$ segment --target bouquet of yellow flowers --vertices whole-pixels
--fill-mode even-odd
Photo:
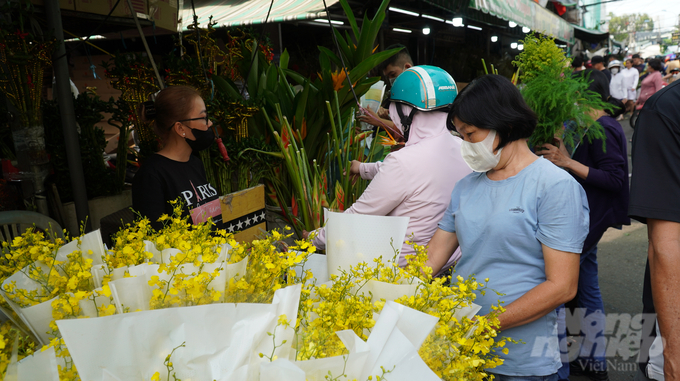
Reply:
[[[425,267],[426,249],[415,245],[416,255],[408,257],[408,265],[403,268],[381,256],[332,269],[325,257],[314,253],[314,246],[303,240],[286,249],[280,242],[290,236],[274,231],[250,243],[236,243],[231,234],[215,229],[210,221],[194,226],[181,216],[179,204],[173,216],[163,216],[164,228],[156,232],[143,217],[116,234],[114,247],[106,251],[96,231],[69,241],[49,240],[42,233],[30,230],[3,248],[9,253],[2,262],[2,294],[18,317],[9,330],[0,332],[0,369],[26,374],[30,368],[63,380],[178,380],[182,379],[207,380],[313,380],[349,378],[364,380],[387,376],[391,379],[408,379],[417,373],[420,380],[484,379],[487,375],[484,371],[501,363],[495,351],[503,351],[506,339],[496,338],[497,313],[476,317],[475,292],[484,292],[485,286],[473,279],[466,279],[432,278],[431,269]],[[32,354],[30,335],[42,348],[38,355],[21,360],[12,353]],[[28,310],[40,308],[39,314]]]

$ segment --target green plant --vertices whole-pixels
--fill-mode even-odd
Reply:
[[[200,156],[203,161],[207,179],[217,190],[219,194],[226,194],[255,186],[261,182],[264,177],[272,177],[275,169],[280,167],[280,161],[262,152],[274,151],[277,147],[266,143],[263,137],[257,136],[251,136],[240,140],[228,139],[223,141],[228,151],[232,153],[229,161],[224,161],[216,145],[212,145],[209,149],[200,152]],[[243,154],[235,154],[240,152]]]
[[[104,133],[96,124],[104,119],[102,113],[111,109],[111,101],[105,102],[98,97],[87,93],[81,93],[74,100],[74,110],[80,131],[79,136],[80,149],[87,194],[89,198],[117,194],[122,191],[124,179],[118,178],[113,171],[104,164],[103,154],[106,144]],[[64,142],[63,128],[61,121],[60,109],[55,101],[44,101],[42,106],[45,111],[44,122],[46,137],[46,148],[51,157],[51,162],[54,173],[54,180],[60,193],[62,202],[73,201],[70,174]],[[125,170],[125,160],[121,165]]]
[[[282,121],[279,117],[277,109],[286,117],[294,135],[301,137],[306,149],[308,158],[324,161],[326,152],[326,134],[330,132],[330,127],[326,122],[331,118],[336,119],[339,113],[341,121],[346,121],[351,115],[351,109],[356,108],[356,102],[350,88],[339,56],[335,52],[320,46],[319,62],[321,70],[316,79],[309,79],[288,68],[289,56],[287,50],[282,53],[278,66],[268,62],[263,52],[253,48],[257,42],[253,41],[249,49],[244,43],[241,56],[249,58],[240,62],[240,72],[245,81],[249,96],[261,110],[253,120],[257,133],[269,135],[262,112],[266,113],[276,131],[283,135]],[[384,19],[389,0],[383,1],[372,19],[366,15],[360,29],[349,5],[346,0],[339,1],[348,18],[351,28],[344,36],[337,30],[333,29],[338,40],[338,49],[344,60],[357,97],[361,97],[380,77],[367,78],[367,74],[375,67],[400,50],[396,49],[375,53],[375,40]],[[236,99],[241,98],[239,89],[228,77],[214,78],[218,90]],[[334,99],[336,90],[339,98],[339,108],[332,108],[331,115],[325,105],[326,101]],[[300,85],[303,90],[295,92],[294,84]]]
[[[137,111],[143,102],[147,101],[152,94],[160,90],[155,81],[155,76],[149,63],[149,59],[145,55],[133,53],[117,53],[112,60],[102,62],[107,78],[111,78],[111,85],[122,92],[112,110],[112,118],[107,122],[120,130],[117,154],[125,160],[128,152],[127,145],[130,129],[134,125],[139,141],[139,155],[142,159],[158,151],[158,138],[153,130],[151,123],[141,119]],[[119,171],[119,176],[124,178],[124,167]]]
[[[610,109],[609,105],[602,100],[599,94],[588,90],[589,78],[581,76],[572,76],[568,59],[551,38],[539,36],[532,33],[523,39],[524,49],[512,63],[519,68],[520,90],[529,107],[537,114],[538,123],[529,141],[530,147],[536,147],[546,143],[553,143],[556,136],[562,136],[566,145],[573,147],[576,142],[584,138],[605,140],[603,128],[593,119],[593,110]],[[564,128],[565,122],[572,122],[573,128]]]
[[[29,1],[21,0],[19,1],[3,1],[0,5],[0,89],[17,111],[18,117],[22,126],[37,126],[41,124],[41,100],[44,68],[51,65],[51,55],[54,49],[54,41],[46,39],[33,16],[33,6]]]
[[[366,132],[356,135],[352,119],[342,120],[336,111],[337,120],[330,119],[331,132],[326,135],[327,159],[322,162],[309,158],[303,139],[295,135],[286,117],[282,115],[279,107],[277,116],[282,122],[282,134],[278,133],[265,113],[265,119],[279,147],[279,152],[262,152],[283,160],[291,185],[287,186],[277,178],[273,178],[269,185],[274,194],[273,200],[281,209],[282,215],[291,224],[298,235],[304,230],[310,231],[320,228],[324,222],[323,209],[328,208],[338,211],[343,211],[360,197],[367,185],[365,180],[353,182],[350,176],[351,159],[372,161],[378,151],[376,142],[367,150],[364,140],[371,132]],[[328,115],[334,115],[332,103],[325,101]],[[335,92],[335,111],[340,107],[337,94]],[[292,207],[289,212],[286,200],[290,200]],[[251,148],[241,152],[255,151]]]

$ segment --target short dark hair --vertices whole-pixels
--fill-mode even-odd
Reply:
[[[663,70],[663,66],[660,60],[658,59],[651,59],[648,63],[648,65],[656,71],[661,71]]]
[[[409,64],[413,65],[413,61],[406,46],[399,44],[394,44],[390,46],[385,50],[397,49],[395,48],[401,48],[400,51],[389,58],[383,63],[382,67],[383,71],[387,66],[391,65],[400,66],[405,63],[409,63]]]
[[[599,55],[596,55],[591,58],[591,64],[602,63],[604,63],[604,59],[603,57]]]
[[[632,59],[637,59],[635,58],[639,59],[641,58],[639,54],[633,54],[632,57]]]
[[[588,90],[592,91],[600,95],[602,101],[611,104],[613,107],[604,111],[613,117],[617,117],[625,112],[625,105],[619,100],[610,96],[610,83],[605,74],[598,70],[594,69],[587,69],[577,74],[585,78],[589,81]]]
[[[571,66],[574,68],[580,68],[582,65],[583,67],[583,59],[581,56],[577,56],[573,58]]]
[[[503,76],[490,74],[475,79],[458,94],[453,103],[447,119],[447,128],[454,130],[453,122],[454,116],[463,122],[479,128],[495,130],[500,139],[498,149],[502,148],[509,143],[521,139],[528,139],[535,129],[537,122],[537,116],[528,106],[516,86],[509,80]]]

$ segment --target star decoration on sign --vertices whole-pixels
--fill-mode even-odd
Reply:
[[[239,230],[241,230],[243,226],[243,224],[240,220],[236,225],[236,228]]]
[[[231,224],[229,226],[229,233],[233,233],[234,231],[234,226],[235,225]]]

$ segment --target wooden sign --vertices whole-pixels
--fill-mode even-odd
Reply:
[[[239,242],[249,242],[266,230],[265,205],[265,190],[264,185],[257,185],[259,186],[236,192],[220,197],[220,203],[222,214],[223,226],[229,233],[235,233],[235,240]]]

